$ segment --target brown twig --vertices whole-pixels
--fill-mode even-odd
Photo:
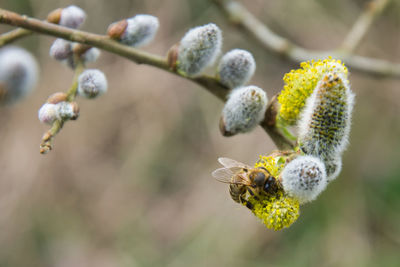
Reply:
[[[29,30],[20,28],[18,28],[13,30],[6,33],[0,35],[0,47],[4,46],[17,40],[33,34],[33,32]],[[47,21],[52,23],[56,23],[57,24],[60,18],[61,13],[62,9],[58,9],[54,10],[48,14]]]
[[[196,83],[223,101],[225,102],[229,89],[219,83],[216,78],[204,75],[197,77],[188,77],[184,76],[170,68],[166,58],[148,53],[119,43],[106,36],[71,29],[24,16],[0,8],[0,23],[7,24],[23,28],[34,32],[57,37],[99,48],[104,50],[121,56],[139,64],[146,64],[169,72]],[[293,143],[283,135],[279,131],[275,126],[275,118],[270,117],[273,113],[270,108],[275,107],[276,103],[271,102],[264,121],[260,124],[271,137],[279,149],[288,149],[293,147]],[[63,125],[63,122],[59,125],[53,125],[52,135],[56,134]],[[49,136],[44,135],[44,140]]]
[[[25,17],[13,12],[2,9],[0,9],[0,23],[12,25],[30,30],[35,32],[57,37],[71,41],[85,44],[105,50],[131,60],[139,64],[147,64],[172,73],[178,76],[183,76],[169,68],[168,64],[164,57],[148,53],[119,43],[105,36],[72,29],[49,23],[32,18]],[[183,77],[204,87],[213,94],[222,99],[224,99],[229,90],[225,87],[216,81],[214,77],[201,76],[194,78],[188,77]]]
[[[353,52],[367,32],[373,21],[383,10],[389,2],[389,0],[371,0],[366,6],[363,12],[358,18],[354,24],[352,28],[344,39],[340,49],[348,53]]]
[[[232,23],[240,27],[247,33],[253,36],[263,47],[292,61],[297,62],[305,61],[315,59],[322,59],[330,56],[336,59],[342,60],[350,69],[373,75],[389,77],[400,79],[400,64],[393,63],[383,60],[358,56],[348,53],[343,50],[321,51],[309,50],[301,47],[275,33],[266,25],[259,20],[243,6],[237,2],[232,0],[212,0],[222,9]]]
[[[53,147],[53,140],[56,135],[62,128],[64,124],[65,123],[61,120],[55,120],[50,129],[44,134],[42,138],[42,142],[40,145],[40,153],[43,154],[47,154]]]

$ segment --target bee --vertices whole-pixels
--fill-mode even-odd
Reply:
[[[245,164],[232,159],[222,157],[217,160],[225,167],[216,170],[212,172],[212,176],[217,180],[221,182],[230,184],[230,189],[229,191],[232,198],[235,202],[243,204],[252,211],[253,205],[247,200],[248,194],[254,197],[257,201],[261,195],[272,195],[277,193],[281,188],[280,182],[269,173],[267,169],[263,167],[257,168],[253,168]]]

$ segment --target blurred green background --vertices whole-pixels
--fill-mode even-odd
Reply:
[[[54,151],[45,156],[39,154],[40,137],[48,128],[38,122],[37,111],[50,93],[67,90],[73,75],[71,70],[49,58],[48,50],[54,38],[46,36],[33,36],[17,42],[35,54],[41,66],[40,82],[34,94],[14,107],[2,109],[0,135],[0,266],[97,266],[328,266],[400,266],[400,81],[393,79],[381,79],[353,72],[350,78],[356,99],[350,146],[345,153],[342,173],[317,200],[303,207],[298,221],[288,229],[278,232],[267,229],[245,208],[233,202],[229,195],[227,185],[216,182],[209,173],[218,167],[217,157],[226,156],[249,163],[276,148],[260,126],[250,134],[226,138],[221,137],[218,128],[219,114],[224,104],[198,86],[150,66],[140,66],[120,57],[104,52],[98,62],[90,67],[100,68],[108,76],[109,92],[95,101],[79,99],[81,115],[78,121],[68,123],[56,139]],[[282,88],[284,74],[297,66],[261,49],[255,41],[228,24],[221,13],[209,0],[140,1],[124,0],[109,1],[101,0],[71,1],[57,0],[0,0],[0,7],[41,18],[55,8],[76,4],[87,11],[88,17],[83,29],[104,34],[109,23],[140,13],[156,14],[162,25],[153,43],[144,49],[152,53],[163,54],[191,27],[213,22],[220,26],[224,33],[224,51],[241,47],[252,52],[257,60],[257,71],[251,83],[260,86],[271,96]],[[339,45],[367,1],[326,0],[280,1],[253,0],[241,2],[275,31],[299,44],[312,49],[332,49]],[[374,23],[356,53],[400,63],[400,0],[392,0],[380,18]],[[2,33],[12,28],[1,26]]]

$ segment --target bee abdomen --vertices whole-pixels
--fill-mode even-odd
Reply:
[[[232,199],[236,202],[239,203],[241,203],[240,196],[244,193],[245,189],[244,186],[235,184],[231,184],[230,187],[229,191]]]

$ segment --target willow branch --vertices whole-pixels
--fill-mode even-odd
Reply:
[[[251,35],[266,49],[272,52],[280,55],[292,61],[297,62],[305,61],[313,59],[322,59],[330,56],[336,59],[340,59],[345,62],[348,67],[353,70],[368,74],[395,78],[400,79],[400,64],[393,63],[383,60],[359,56],[347,53],[341,50],[323,51],[308,50],[297,45],[273,32],[269,27],[260,21],[242,5],[232,0],[212,0],[222,9],[232,23],[238,26],[247,33]]]
[[[85,67],[81,59],[76,59],[77,63],[75,68],[75,72],[74,75],[73,82],[70,89],[68,90],[67,94],[67,98],[68,102],[71,102],[75,100],[77,93],[79,76],[81,75],[85,68]]]
[[[17,40],[32,34],[32,32],[28,30],[19,28],[17,29],[16,29],[6,33],[0,35],[0,47],[13,42]]]
[[[359,44],[362,39],[365,35],[376,17],[382,12],[389,2],[389,0],[373,0],[367,4],[364,10],[358,18],[349,32],[345,38],[341,46],[341,50],[346,51],[344,52],[350,53],[354,51]]]
[[[53,142],[55,137],[63,127],[64,125],[69,119],[62,118],[54,121],[51,128],[43,135],[41,144],[40,145],[40,154],[47,154],[53,147]],[[79,75],[83,72],[85,68],[83,62],[79,57],[75,55],[77,63],[75,69],[73,81],[70,88],[66,94],[66,101],[70,102],[74,101],[77,93]]]
[[[50,129],[44,134],[42,138],[42,142],[40,145],[40,153],[42,154],[46,154],[52,149],[53,145],[53,139],[62,128],[64,124],[64,121],[60,120],[55,120]]]
[[[144,64],[158,68],[191,81],[199,85],[214,95],[221,100],[225,102],[229,89],[221,84],[216,78],[204,75],[197,77],[189,77],[183,76],[169,67],[168,63],[166,58],[148,53],[119,43],[105,36],[68,28],[20,15],[0,8],[0,23],[7,24],[26,29],[34,32],[61,38],[71,41],[93,46],[118,55],[128,59],[138,64]],[[293,148],[293,143],[282,134],[275,126],[275,117],[270,117],[274,113],[271,109],[276,106],[276,101],[269,104],[264,121],[260,123],[264,130],[268,133],[279,149],[288,149]]]

